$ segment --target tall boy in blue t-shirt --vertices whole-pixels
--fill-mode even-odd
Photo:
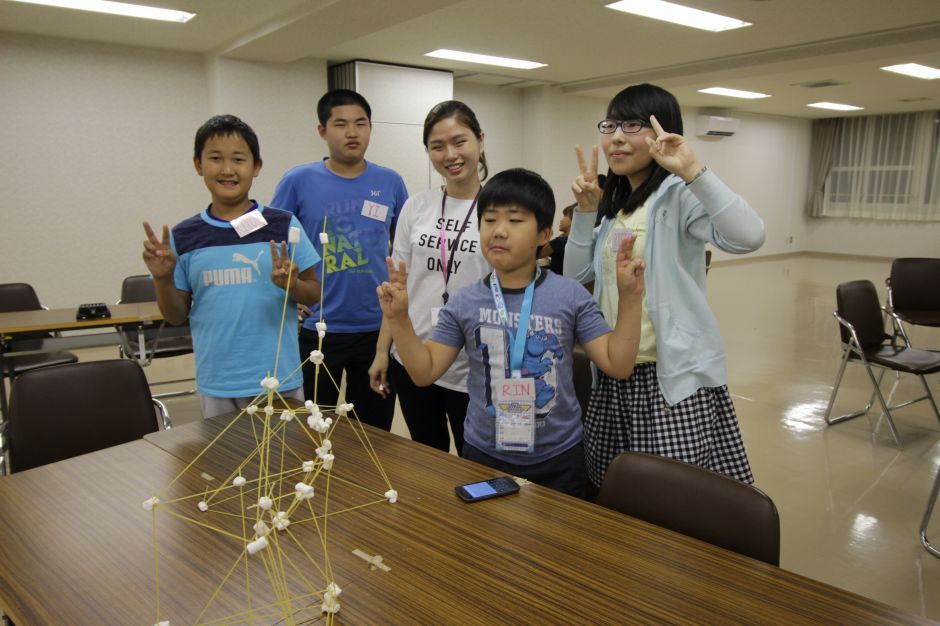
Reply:
[[[323,300],[306,319],[300,332],[300,346],[303,357],[315,349],[322,349],[326,368],[337,383],[346,372],[346,401],[354,404],[359,420],[390,431],[395,405],[395,394],[377,395],[370,390],[369,369],[374,360],[382,316],[373,294],[376,287],[388,278],[385,259],[400,210],[407,198],[404,182],[395,171],[365,160],[371,134],[371,108],[363,96],[351,90],[337,89],[326,93],[317,104],[318,132],[328,145],[329,157],[321,161],[300,165],[288,171],[277,185],[272,204],[295,214],[322,253],[324,289]],[[336,404],[338,392],[335,386],[321,383],[316,389],[318,401],[326,406]],[[309,362],[305,367],[304,383],[308,397],[314,390],[317,368]],[[328,327],[321,347],[316,325],[322,315]],[[329,237],[327,245],[320,244],[319,235],[325,231]]]
[[[639,340],[644,261],[632,258],[633,237],[626,237],[617,254],[619,308],[617,324],[612,332],[590,295],[578,282],[537,268],[537,251],[550,240],[555,207],[553,191],[539,175],[521,168],[498,173],[484,186],[478,201],[481,250],[495,271],[489,277],[456,293],[440,311],[429,341],[421,344],[407,316],[406,269],[402,263],[397,269],[388,258],[390,281],[377,288],[379,301],[403,363],[416,385],[430,385],[447,370],[463,347],[471,360],[468,384],[470,399],[464,430],[464,457],[582,498],[586,482],[579,406],[572,382],[572,349],[579,342],[593,362],[612,378],[625,378],[631,375]]]
[[[196,379],[204,418],[243,408],[262,390],[261,379],[272,375],[280,381],[279,392],[282,396],[303,399],[298,343],[294,327],[296,303],[312,304],[319,300],[320,288],[314,265],[321,259],[295,217],[288,212],[260,205],[249,198],[251,184],[262,168],[258,139],[253,130],[237,117],[226,115],[212,117],[195,134],[194,165],[210,192],[212,201],[207,209],[170,229],[165,225],[160,239],[145,221],[144,260],[153,277],[159,307],[166,321],[175,325],[190,319],[196,365]],[[281,334],[285,288],[288,292],[286,327]],[[296,229],[295,242],[289,245],[291,228]]]

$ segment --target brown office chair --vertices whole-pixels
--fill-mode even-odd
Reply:
[[[825,414],[825,420],[829,425],[867,414],[877,397],[899,450],[904,449],[890,411],[927,399],[939,421],[940,413],[924,376],[940,371],[940,353],[911,348],[902,334],[903,345],[898,343],[898,336],[892,337],[885,332],[884,321],[876,290],[871,281],[861,280],[839,284],[836,291],[837,309],[834,314],[840,325],[841,340],[844,353],[835,384]],[[865,367],[873,387],[873,393],[867,405],[863,409],[835,417],[831,417],[833,406],[848,361],[860,362]],[[880,383],[886,370],[917,375],[924,386],[925,395],[893,406],[888,406],[880,389]],[[900,325],[900,320],[891,313],[890,318],[893,324]],[[873,366],[881,369],[877,378],[872,370]]]
[[[609,466],[597,499],[597,504],[773,565],[779,565],[780,537],[778,512],[772,500],[759,489],[718,473],[666,457],[627,451],[617,456]]]
[[[897,258],[892,263],[890,277],[885,281],[888,289],[888,309],[892,312],[903,322],[913,325],[940,327],[940,258]],[[902,324],[897,327],[907,342],[907,337]]]
[[[135,325],[125,325],[117,327],[122,337],[122,343],[119,349],[121,357],[134,359],[143,367],[149,366],[155,359],[185,355],[193,352],[192,339],[190,335],[181,336],[167,333],[167,325],[164,321],[159,327],[141,330]],[[156,295],[152,277],[146,274],[130,276],[124,279],[118,304],[127,303],[156,302]],[[158,394],[154,397],[159,398],[193,394],[195,389]],[[185,382],[193,379],[182,379],[151,383],[153,386]]]
[[[43,354],[28,355],[3,359],[2,377],[0,383],[6,378],[14,378],[22,373],[44,367],[69,363],[76,363],[79,359],[74,353],[62,351]],[[0,285],[0,313],[40,310],[45,308],[41,304],[35,291],[28,283],[7,283]],[[28,334],[19,335],[17,339],[35,339],[38,346],[42,339],[52,337],[52,333],[44,332],[37,332]],[[5,388],[0,388],[0,412],[5,417],[8,411]]]
[[[13,473],[141,438],[146,434],[171,426],[165,407],[151,396],[148,384],[141,367],[134,361],[118,359],[61,365],[26,372],[15,379],[12,387],[10,413],[7,428],[10,445],[10,466]]]

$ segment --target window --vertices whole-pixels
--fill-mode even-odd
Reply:
[[[848,118],[840,120],[836,131],[832,133],[831,164],[823,187],[821,216],[895,220],[940,221],[940,157],[937,152],[940,141],[940,112],[919,113]]]

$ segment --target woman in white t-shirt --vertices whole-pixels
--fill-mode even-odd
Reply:
[[[434,105],[424,122],[423,141],[434,169],[444,178],[445,186],[414,194],[407,200],[398,218],[393,247],[393,257],[396,262],[404,261],[408,270],[409,316],[421,341],[428,338],[439,311],[450,296],[463,287],[480,280],[492,270],[480,251],[476,203],[487,169],[484,153],[484,136],[474,112],[465,103],[452,100]],[[386,375],[397,392],[403,415],[413,440],[449,452],[449,422],[458,455],[462,452],[464,422],[468,403],[467,384],[468,360],[463,351],[451,368],[434,384],[427,387],[419,387],[414,384],[392,349],[393,360],[388,357],[389,336],[383,328],[370,374],[372,390],[384,396],[389,390]]]

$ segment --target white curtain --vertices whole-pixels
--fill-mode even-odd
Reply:
[[[832,141],[831,165],[823,187],[821,216],[914,221],[940,221],[940,159],[938,155],[938,140],[940,136],[940,111],[907,114],[845,118]],[[819,171],[814,161],[814,174]],[[814,152],[816,140],[814,132]]]

